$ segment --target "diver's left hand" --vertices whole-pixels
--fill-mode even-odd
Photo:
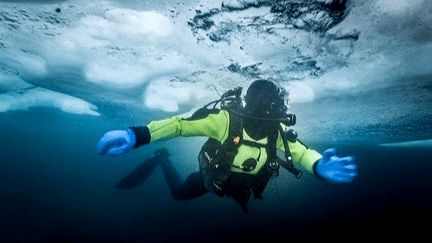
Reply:
[[[358,174],[357,171],[357,166],[355,163],[355,159],[351,156],[340,158],[336,156],[336,149],[332,148],[324,151],[323,156],[317,164],[315,169],[317,174],[323,178],[330,181],[337,183],[351,183]]]

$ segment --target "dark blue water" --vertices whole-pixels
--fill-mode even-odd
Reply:
[[[140,186],[132,190],[117,190],[115,184],[141,163],[158,146],[166,146],[172,151],[172,158],[183,177],[196,170],[197,163],[196,158],[201,140],[182,138],[141,148],[119,158],[102,157],[96,154],[95,149],[98,140],[106,131],[124,128],[132,124],[109,123],[100,117],[80,116],[66,114],[50,109],[38,109],[0,114],[0,161],[1,165],[0,174],[1,212],[0,241],[43,242],[163,242],[167,241],[196,242],[228,242],[248,240],[302,239],[326,237],[338,237],[351,234],[352,238],[384,236],[423,236],[428,232],[432,213],[431,187],[432,153],[431,148],[388,148],[362,144],[308,144],[319,151],[333,146],[337,148],[340,156],[354,155],[359,167],[359,176],[352,184],[338,185],[318,180],[313,176],[305,176],[298,181],[283,170],[280,177],[271,182],[263,195],[264,201],[255,200],[249,201],[249,214],[245,215],[237,204],[230,198],[222,198],[209,194],[190,201],[174,201],[159,168]]]

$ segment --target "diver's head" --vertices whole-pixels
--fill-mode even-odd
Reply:
[[[286,92],[283,88],[272,82],[267,80],[255,80],[250,86],[247,91],[245,98],[246,105],[245,106],[245,112],[249,115],[255,117],[259,117],[273,119],[284,119],[288,116],[287,111],[288,110],[287,103],[288,98]]]

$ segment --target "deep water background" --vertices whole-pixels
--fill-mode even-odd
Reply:
[[[432,0],[426,0],[191,0],[157,0],[135,1],[113,0],[48,0],[0,0],[0,242],[269,242],[303,240],[335,241],[376,240],[428,240],[431,225],[432,97]],[[263,194],[264,200],[251,200],[248,205],[249,214],[245,215],[234,200],[209,194],[190,201],[175,201],[171,195],[160,169],[156,169],[146,181],[133,190],[117,190],[115,185],[144,161],[158,147],[167,147],[183,179],[198,169],[197,155],[205,138],[178,138],[165,142],[148,145],[120,157],[99,156],[96,152],[97,142],[107,131],[141,125],[176,114],[186,116],[232,88],[240,86],[245,90],[255,79],[272,79],[289,91],[290,111],[296,114],[298,123],[294,128],[307,145],[321,152],[330,147],[337,147],[339,156],[355,156],[360,174],[353,183],[344,185],[332,184],[310,175],[297,180],[285,171],[270,183]],[[414,144],[425,147],[406,147]]]
[[[171,153],[171,157],[183,178],[197,169],[197,154],[204,139],[180,138],[143,147],[119,158],[102,157],[96,154],[96,145],[100,137],[108,130],[123,129],[131,124],[112,123],[98,117],[67,114],[54,109],[39,108],[28,111],[18,111],[0,114],[1,137],[0,156],[1,169],[0,190],[1,195],[0,208],[2,213],[0,241],[45,242],[84,242],[88,241],[113,242],[197,242],[227,242],[249,240],[278,240],[288,241],[292,238],[304,238],[337,237],[342,240],[348,236],[348,240],[381,236],[399,236],[421,237],[427,234],[432,210],[430,206],[431,181],[430,177],[432,152],[430,148],[392,148],[361,144],[307,144],[320,152],[329,147],[337,147],[340,156],[353,155],[359,167],[359,176],[352,184],[338,185],[319,180],[313,176],[305,176],[299,180],[293,179],[286,171],[282,171],[280,177],[271,181],[263,195],[265,200],[250,200],[249,205],[249,214],[245,215],[233,200],[209,194],[190,201],[174,201],[159,168],[140,186],[132,190],[117,190],[115,184],[141,163],[156,147],[167,146]]]

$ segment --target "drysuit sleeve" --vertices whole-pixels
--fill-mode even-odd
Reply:
[[[314,167],[315,163],[321,159],[322,155],[318,152],[309,148],[298,140],[296,139],[289,141],[288,140],[288,144],[293,160],[298,164],[305,170],[311,173],[315,172],[314,171]],[[283,152],[285,152],[285,149],[282,138],[279,134],[277,142],[277,148]],[[282,124],[282,128],[285,129],[285,125]]]
[[[150,122],[147,126],[139,127],[130,127],[134,130],[136,137],[136,143],[135,147],[154,142],[163,141],[181,136],[185,137],[200,136],[204,136],[212,138],[222,142],[223,143],[228,136],[229,126],[229,116],[228,111],[220,110],[217,112],[213,112],[199,119],[184,119],[179,116],[174,116],[170,118],[162,120]]]

